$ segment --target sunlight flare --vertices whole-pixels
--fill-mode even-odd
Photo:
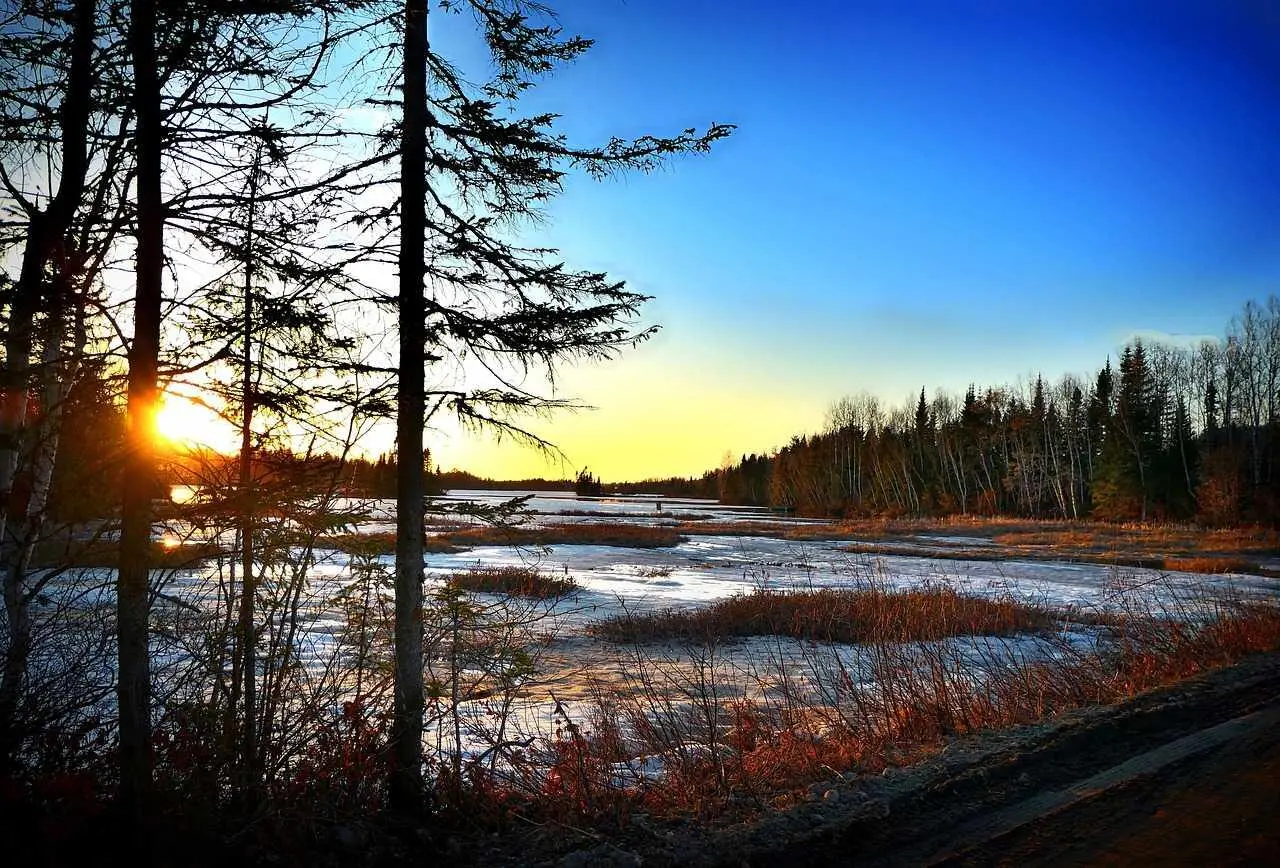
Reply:
[[[226,451],[234,447],[229,426],[211,409],[182,396],[166,393],[162,398],[156,411],[154,423],[157,437],[170,445],[189,448],[203,447]]]

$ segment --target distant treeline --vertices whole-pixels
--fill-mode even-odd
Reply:
[[[1251,301],[1228,325],[1224,340],[1209,340],[1192,347],[1136,340],[1125,346],[1115,367],[1110,360],[1087,381],[1068,374],[1051,384],[1040,377],[1022,387],[970,387],[961,398],[940,391],[886,410],[870,395],[842,399],[829,409],[827,428],[820,433],[797,437],[773,455],[749,455],[688,483],[694,491],[715,483],[715,493],[724,503],[762,505],[816,515],[1014,515],[1044,518],[1096,518],[1108,520],[1197,519],[1212,524],[1275,523],[1280,514],[1280,301],[1273,295],[1264,306]]]
[[[659,495],[676,498],[697,498],[715,500],[719,498],[719,481],[718,472],[709,471],[701,477],[690,478],[672,477],[631,482],[610,483],[604,486],[607,493],[619,495]]]
[[[543,477],[506,480],[497,480],[478,476],[466,471],[454,469],[449,471],[436,474],[435,479],[441,487],[447,490],[504,490],[547,491],[570,491],[574,489],[575,481],[570,479],[547,479]]]
[[[383,453],[372,459],[352,456],[342,457],[325,452],[309,455],[302,455],[281,449],[255,451],[255,471],[262,486],[276,486],[286,484],[314,492],[331,488],[342,495],[354,497],[388,498],[395,496],[397,463],[394,453]],[[238,457],[207,451],[176,454],[167,462],[168,472],[166,481],[170,483],[214,484],[233,478],[238,469]],[[426,474],[426,493],[430,495],[442,493],[441,475],[433,472],[429,449],[422,455]]]

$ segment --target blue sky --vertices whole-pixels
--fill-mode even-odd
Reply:
[[[829,402],[863,389],[895,404],[922,387],[962,391],[967,383],[1011,383],[1035,374],[1091,373],[1132,334],[1217,335],[1247,298],[1263,298],[1280,286],[1280,5],[1267,2],[789,2],[573,0],[556,4],[564,27],[598,40],[592,52],[530,93],[529,109],[558,111],[569,138],[585,142],[729,121],[740,128],[705,157],[680,159],[656,174],[606,181],[572,178],[535,237],[559,247],[575,267],[602,268],[654,297],[646,316],[664,327],[659,339],[611,364],[565,371],[563,388],[599,409],[535,426],[565,448],[572,468],[588,465],[607,479],[696,473],[719,464],[722,454],[768,450],[820,424]],[[516,447],[442,432],[435,449],[442,463],[496,475],[555,473],[562,468]],[[447,47],[465,21],[435,15],[436,44]],[[467,64],[470,46],[457,40],[459,63]]]

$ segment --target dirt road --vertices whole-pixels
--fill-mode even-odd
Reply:
[[[1243,724],[1218,744],[1144,768],[1138,763],[1099,792],[1090,793],[964,850],[935,864],[961,866],[1013,865],[1022,866],[1077,865],[1116,866],[1153,865],[1280,865],[1280,704],[1237,720]]]

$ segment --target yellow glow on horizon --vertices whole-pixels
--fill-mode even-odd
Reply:
[[[647,370],[626,377],[615,367],[608,382],[592,382],[584,377],[575,384],[578,394],[597,409],[560,413],[547,420],[533,420],[529,427],[564,450],[564,463],[508,440],[496,444],[491,438],[444,430],[431,444],[436,465],[445,470],[457,468],[495,479],[570,478],[584,466],[607,482],[696,475],[719,468],[726,452],[736,461],[743,453],[765,453],[787,444],[793,435],[819,430],[826,406],[806,395],[771,395],[767,389],[728,383],[725,379],[667,372],[657,377]],[[683,388],[675,389],[669,384],[683,382]]]

